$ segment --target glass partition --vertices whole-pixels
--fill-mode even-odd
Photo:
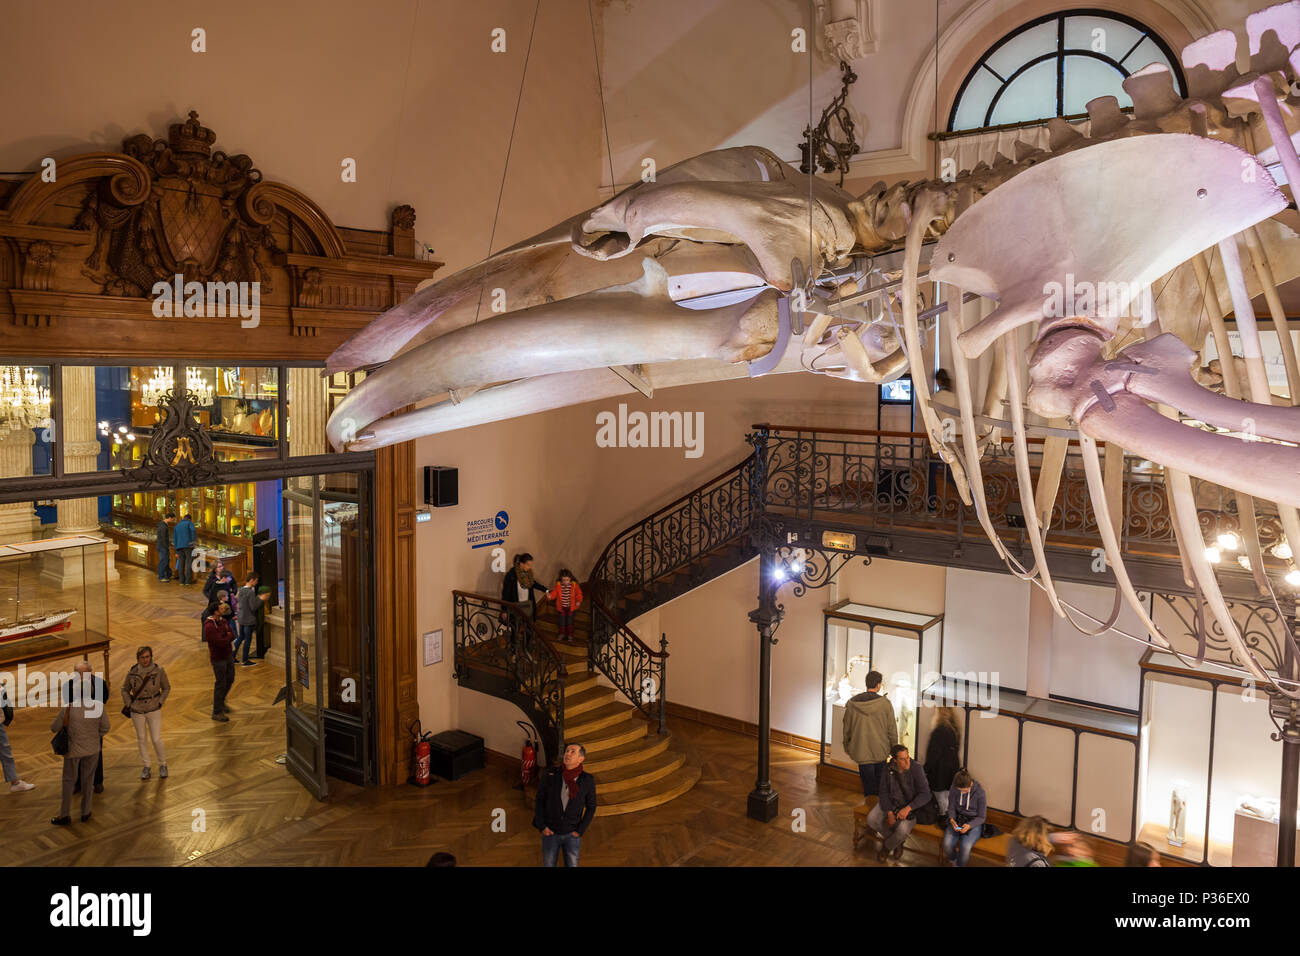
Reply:
[[[856,603],[845,600],[824,611],[825,698],[823,712],[822,763],[849,769],[857,769],[842,746],[844,712],[851,698],[866,691],[865,678],[871,670],[879,671],[883,678],[882,694],[893,704],[900,742],[906,745],[915,757],[921,758],[922,714],[920,690],[930,669],[937,671],[942,638],[942,615],[921,614]]]

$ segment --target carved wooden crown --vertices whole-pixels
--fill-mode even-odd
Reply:
[[[210,155],[211,148],[216,138],[215,132],[199,123],[197,112],[192,110],[184,123],[170,125],[168,139],[172,150],[176,152],[200,154],[204,156]]]

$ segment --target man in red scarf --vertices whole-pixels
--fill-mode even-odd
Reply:
[[[583,769],[585,750],[580,744],[568,744],[565,749],[561,767],[549,767],[539,782],[533,824],[542,834],[543,866],[553,867],[557,865],[559,852],[563,849],[566,867],[578,867],[581,839],[596,813],[595,778]]]

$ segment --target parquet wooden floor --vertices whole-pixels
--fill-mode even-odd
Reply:
[[[61,760],[49,752],[51,709],[20,710],[9,731],[20,773],[38,789],[17,795],[0,785],[0,865],[377,865],[420,866],[437,850],[451,851],[463,865],[502,866],[537,865],[541,841],[531,825],[531,800],[513,788],[515,771],[498,765],[420,790],[408,785],[362,788],[331,779],[332,797],[323,803],[310,796],[274,758],[284,749],[283,707],[271,704],[286,675],[279,648],[257,667],[237,667],[229,724],[210,721],[212,675],[196,619],[204,601],[199,589],[159,584],[150,572],[122,566],[122,581],[111,590],[114,692],[142,642],[152,645],[173,686],[163,722],[170,778],[142,781],[133,729],[112,707],[113,729],[105,741],[105,793],[95,796],[93,820],[60,829],[48,825],[57,808]],[[702,773],[697,785],[673,801],[642,812],[596,818],[582,844],[582,865],[793,866],[877,865],[869,851],[852,851],[853,809],[861,797],[815,780],[815,755],[773,743],[772,779],[781,796],[781,815],[768,825],[745,818],[745,798],[753,783],[756,740],[682,719],[672,720],[674,743]],[[903,864],[933,865],[933,844],[919,840]]]

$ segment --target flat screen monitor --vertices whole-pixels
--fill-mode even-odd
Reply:
[[[913,396],[912,389],[912,380],[908,376],[880,384],[880,400],[882,404],[911,404]]]

